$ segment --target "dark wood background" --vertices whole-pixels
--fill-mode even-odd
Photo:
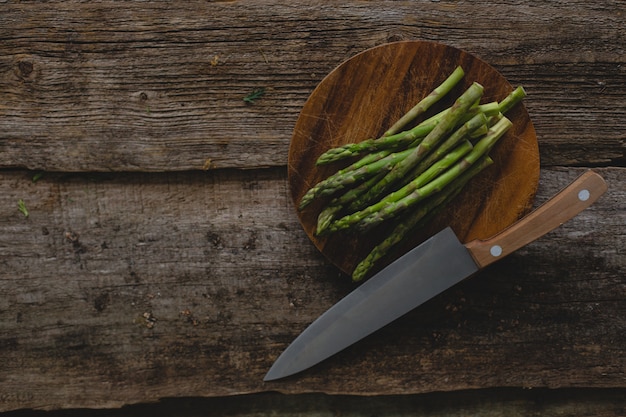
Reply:
[[[417,1],[311,1],[304,4],[270,1],[100,1],[0,1],[0,411],[23,416],[29,408],[81,415],[91,408],[93,415],[266,415],[464,415],[623,415],[626,407],[626,286],[625,281],[626,139],[626,4],[622,1]],[[330,70],[360,51],[383,43],[410,39],[433,40],[466,50],[495,66],[513,85],[524,85],[529,95],[525,102],[538,135],[542,170],[536,204],[541,203],[589,167],[604,175],[610,188],[598,203],[567,224],[310,371],[283,381],[261,382],[273,359],[314,319],[354,286],[318,253],[300,226],[288,193],[286,161],[291,134],[300,109],[313,89]],[[261,87],[266,93],[251,105],[242,98]],[[21,199],[28,211],[28,218],[17,209]]]

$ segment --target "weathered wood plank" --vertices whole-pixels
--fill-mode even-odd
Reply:
[[[291,132],[302,105],[320,79],[342,61],[369,47],[400,39],[422,39],[444,42],[477,55],[499,68],[512,83],[526,86],[530,95],[526,103],[537,128],[544,165],[624,165],[623,98],[626,94],[626,40],[622,25],[626,7],[622,1],[587,2],[575,1],[477,3],[473,2],[442,2],[350,1],[330,6],[326,1],[308,2],[306,6],[265,1],[204,2],[97,2],[55,1],[42,8],[40,2],[4,2],[0,16],[0,168],[20,167],[48,171],[163,171],[200,170],[208,166],[247,168],[285,165]],[[252,106],[241,99],[255,88],[266,88],[266,94]]]
[[[611,187],[597,204],[561,228],[455,288],[355,346],[302,375],[265,385],[261,378],[278,354],[306,325],[353,287],[317,253],[301,229],[288,197],[285,169],[250,171],[222,170],[202,173],[140,174],[47,174],[34,184],[29,173],[4,171],[0,178],[0,411],[20,408],[107,407],[155,400],[165,397],[216,396],[277,390],[288,393],[319,392],[334,394],[406,394],[494,387],[595,387],[626,388],[625,338],[626,288],[623,279],[626,258],[623,253],[626,193],[624,168],[599,169]],[[543,169],[538,202],[550,196],[580,173],[580,169]],[[23,199],[30,213],[27,219],[17,208],[17,200]]]
[[[624,239],[626,189],[624,142],[626,64],[623,1],[503,1],[491,3],[436,1],[349,1],[336,4],[316,0],[303,4],[277,4],[273,1],[154,2],[0,1],[0,217],[0,411],[20,408],[105,407],[153,401],[166,397],[207,397],[276,390],[288,393],[371,394],[415,394],[408,396],[374,398],[267,394],[191,401],[202,410],[218,410],[220,415],[350,413],[360,401],[363,413],[455,415],[456,408],[482,415],[623,415],[626,366],[623,351],[625,330]],[[599,203],[570,223],[306,374],[273,384],[263,384],[260,379],[280,351],[315,317],[353,287],[316,252],[300,228],[288,197],[284,167],[292,129],[304,101],[323,76],[348,57],[380,43],[405,39],[438,40],[480,56],[530,93],[526,103],[538,132],[543,170],[538,201],[545,199],[581,171],[551,167],[563,165],[603,166],[611,188]],[[5,170],[16,167],[42,171],[175,171],[220,168],[282,167],[256,171],[220,170],[206,173],[46,175],[34,184],[30,172]],[[177,415],[190,402],[181,398],[142,408],[118,410],[112,416],[171,410]],[[246,105],[241,98],[259,86],[267,93],[253,105]],[[22,198],[30,212],[27,219],[16,208]],[[515,391],[492,387],[562,388]]]
[[[16,413],[10,413],[11,417],[27,416],[34,417],[84,416],[112,417],[159,416],[195,417],[204,416],[235,417],[264,417],[277,415],[283,417],[370,417],[374,416],[397,417],[417,416],[428,417],[464,417],[471,415],[486,417],[538,417],[549,416],[572,417],[588,416],[599,417],[623,417],[626,412],[626,397],[623,390],[610,389],[604,390],[584,390],[576,389],[554,390],[491,389],[444,393],[435,393],[415,395],[366,397],[362,396],[330,396],[322,394],[281,395],[276,393],[268,393],[216,398],[204,398],[166,399],[154,403],[129,406],[114,410],[36,411],[26,410]]]

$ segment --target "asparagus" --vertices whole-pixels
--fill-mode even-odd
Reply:
[[[369,206],[364,209],[345,216],[332,223],[328,228],[328,232],[334,232],[348,228],[360,222],[364,219],[384,209],[395,202],[401,201],[416,190],[427,185],[430,181],[442,172],[452,166],[465,155],[472,150],[473,146],[469,141],[464,141],[463,143],[419,176],[400,189],[391,193],[381,200],[376,203]]]
[[[379,151],[367,154],[363,157],[357,161],[345,168],[343,168],[343,172],[346,172],[357,169],[380,160],[390,155],[393,151],[389,149],[384,149]]]
[[[410,158],[405,159],[403,165],[393,170],[397,178],[407,171],[416,162],[429,152],[441,139],[455,127],[458,122],[466,113],[473,103],[481,97],[484,89],[479,83],[473,83],[457,100],[450,109],[450,110],[428,135],[424,139],[410,156]],[[392,181],[395,179],[388,175],[385,178],[389,177],[388,181]]]
[[[448,108],[425,120],[413,128],[390,136],[384,136],[374,139],[369,139],[356,143],[349,143],[338,147],[332,148],[322,154],[315,163],[318,165],[325,165],[345,159],[354,157],[369,152],[377,151],[385,149],[398,149],[408,144],[412,145],[415,141],[428,135],[450,109]],[[489,117],[497,114],[500,110],[498,102],[492,102],[471,107],[468,112],[467,116],[462,120],[465,122],[477,114],[482,113]]]
[[[361,215],[356,221],[352,220],[353,224],[359,221],[359,230],[367,230],[398,214],[442,189],[484,155],[487,154],[500,137],[510,128],[512,124],[509,119],[503,117],[500,121],[493,126],[489,131],[474,147],[470,153],[469,153],[453,166],[434,180],[428,183],[424,186],[416,189],[407,196],[395,201],[390,202],[380,209],[366,216]],[[350,226],[350,223],[346,226],[342,225],[344,228]]]
[[[468,135],[470,139],[477,139],[487,134],[490,125],[489,120],[491,120],[491,117],[487,122],[486,124],[480,126]]]
[[[473,148],[472,144],[468,141],[464,141],[453,151],[444,156],[423,172],[408,184],[383,199],[377,203],[370,206],[365,209],[353,214],[352,216],[361,215],[365,216],[381,208],[390,201],[394,201],[402,198],[410,193],[415,189],[426,184],[461,158]],[[337,226],[332,223],[337,213],[343,208],[339,203],[340,199],[338,199],[336,204],[331,205],[321,212],[318,218],[318,226],[316,232],[317,235],[323,235],[335,231]],[[363,188],[367,188],[373,181],[371,180],[363,184]],[[352,210],[352,205],[349,205],[348,211]],[[347,199],[343,198],[344,204]]]
[[[359,197],[363,195],[384,176],[384,171],[378,175],[371,178],[365,182],[334,199],[329,204],[319,215],[316,232],[317,235],[323,235],[326,230],[337,214],[346,206],[348,211],[357,211],[369,204],[369,201]],[[485,126],[487,119],[484,113],[480,112],[460,127],[433,152],[412,171],[408,178],[415,178],[421,174],[439,160],[456,145],[467,135],[481,127]]]
[[[369,139],[356,143],[351,143],[330,149],[318,157],[315,165],[324,165],[341,160],[357,156],[364,153],[369,152],[387,149],[395,149],[410,145],[419,139],[424,137],[433,130],[443,115],[442,114],[424,121],[412,129],[389,136],[385,136],[374,139]]]
[[[400,129],[425,111],[444,96],[464,77],[464,70],[459,66],[437,87],[427,96],[424,98],[403,116],[390,128],[385,132],[384,136],[390,136],[400,131]]]
[[[361,201],[373,201],[383,194],[396,182],[407,175],[414,167],[418,163],[456,126],[467,113],[472,104],[481,98],[483,91],[483,87],[477,83],[473,83],[455,102],[439,123],[435,127],[421,142],[411,154],[398,163],[377,183],[364,195],[361,197]]]
[[[405,177],[410,181],[417,177],[442,158],[467,136],[480,127],[486,125],[487,119],[484,113],[478,113],[456,130],[446,139],[432,152],[423,160],[415,166],[411,172]],[[371,190],[353,201],[348,208],[348,211],[357,211],[362,209],[379,197]]]
[[[322,210],[318,216],[316,235],[323,235],[326,230],[333,220],[334,221],[339,212],[365,192],[374,184],[380,180],[386,173],[382,172],[377,175],[349,190],[345,193],[335,198]]]
[[[492,159],[486,155],[443,190],[431,198],[424,202],[424,204],[406,216],[396,225],[388,236],[376,246],[372,250],[356,267],[352,274],[352,280],[355,282],[362,280],[371,270],[379,259],[388,254],[392,248],[406,238],[411,231],[417,229],[428,221],[443,207],[453,200],[460,192],[470,179],[474,177],[485,168],[493,163]]]
[[[329,196],[339,191],[352,184],[365,180],[382,172],[388,171],[397,163],[411,153],[414,149],[410,148],[403,151],[390,154],[369,164],[363,165],[355,169],[351,167],[341,170],[321,181],[307,191],[300,201],[299,207],[300,211],[310,204],[315,198]]]
[[[503,114],[507,112],[518,103],[526,97],[526,93],[523,87],[519,86],[514,90],[504,99],[499,103],[499,112]]]
[[[504,117],[490,129],[488,133],[478,141],[471,151],[465,155],[461,159],[440,175],[425,184],[420,183],[422,175],[399,190],[390,194],[382,200],[360,211],[345,216],[332,223],[328,229],[331,233],[352,227],[359,223],[359,230],[367,230],[394,216],[439,191],[447,185],[466,170],[483,155],[487,154],[500,137],[513,125],[508,118]],[[441,167],[440,163],[434,165],[431,169],[439,164],[438,168]],[[446,156],[454,153],[457,149]]]
[[[393,169],[395,164],[400,162],[413,153],[406,150],[393,154],[388,149],[367,155],[347,168],[339,171],[332,176],[319,183],[307,192],[300,203],[300,209],[304,208],[317,197],[330,195],[360,180],[370,178],[375,169]],[[411,130],[394,136],[384,137],[378,141],[384,141],[388,144],[395,141],[397,147],[405,143],[410,143],[409,149],[422,146],[423,141],[428,139],[433,143],[448,132],[440,131],[436,137],[432,134],[441,119],[446,123],[453,123],[462,118],[464,114],[452,114],[453,107],[429,119],[422,124]],[[465,132],[477,128],[476,123],[484,117],[483,110],[493,115],[495,102],[474,107],[465,114],[465,119],[469,115],[476,114],[473,118],[469,119],[459,130],[461,134]],[[366,193],[366,198],[360,201],[371,200],[375,193],[381,191],[378,187],[385,177],[383,177]],[[365,141],[360,143],[351,145],[360,145],[367,142],[366,146],[350,149],[342,147],[334,149],[343,149],[351,155],[366,148],[371,142]],[[474,82],[475,90],[472,94],[482,94],[482,86]],[[430,132],[425,138],[419,137],[426,129]],[[470,97],[471,87],[465,93]],[[432,145],[425,145],[425,149],[430,149]],[[380,162],[373,166],[374,162]],[[344,152],[343,157],[347,157]]]
[[[459,143],[465,138],[471,135],[480,128],[484,128],[487,129],[487,117],[482,113],[475,116],[465,123],[444,141],[431,153],[411,171],[408,177],[412,179],[416,177],[442,158],[449,152]]]

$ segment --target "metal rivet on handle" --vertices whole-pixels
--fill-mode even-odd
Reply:
[[[585,189],[583,189],[578,193],[578,197],[580,201],[586,201],[590,198],[590,194],[589,190]]]
[[[502,247],[498,245],[495,245],[490,248],[490,254],[495,257],[497,257],[501,255],[502,253]]]

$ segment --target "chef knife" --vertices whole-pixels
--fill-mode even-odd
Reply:
[[[299,335],[278,358],[265,376],[264,381],[279,379],[302,371],[324,360],[374,332],[485,267],[549,232],[573,217],[592,204],[607,190],[607,185],[601,176],[589,170],[541,206],[506,229],[486,240],[475,240],[463,245],[449,227],[444,229],[401,257],[365,282],[328,310]]]

